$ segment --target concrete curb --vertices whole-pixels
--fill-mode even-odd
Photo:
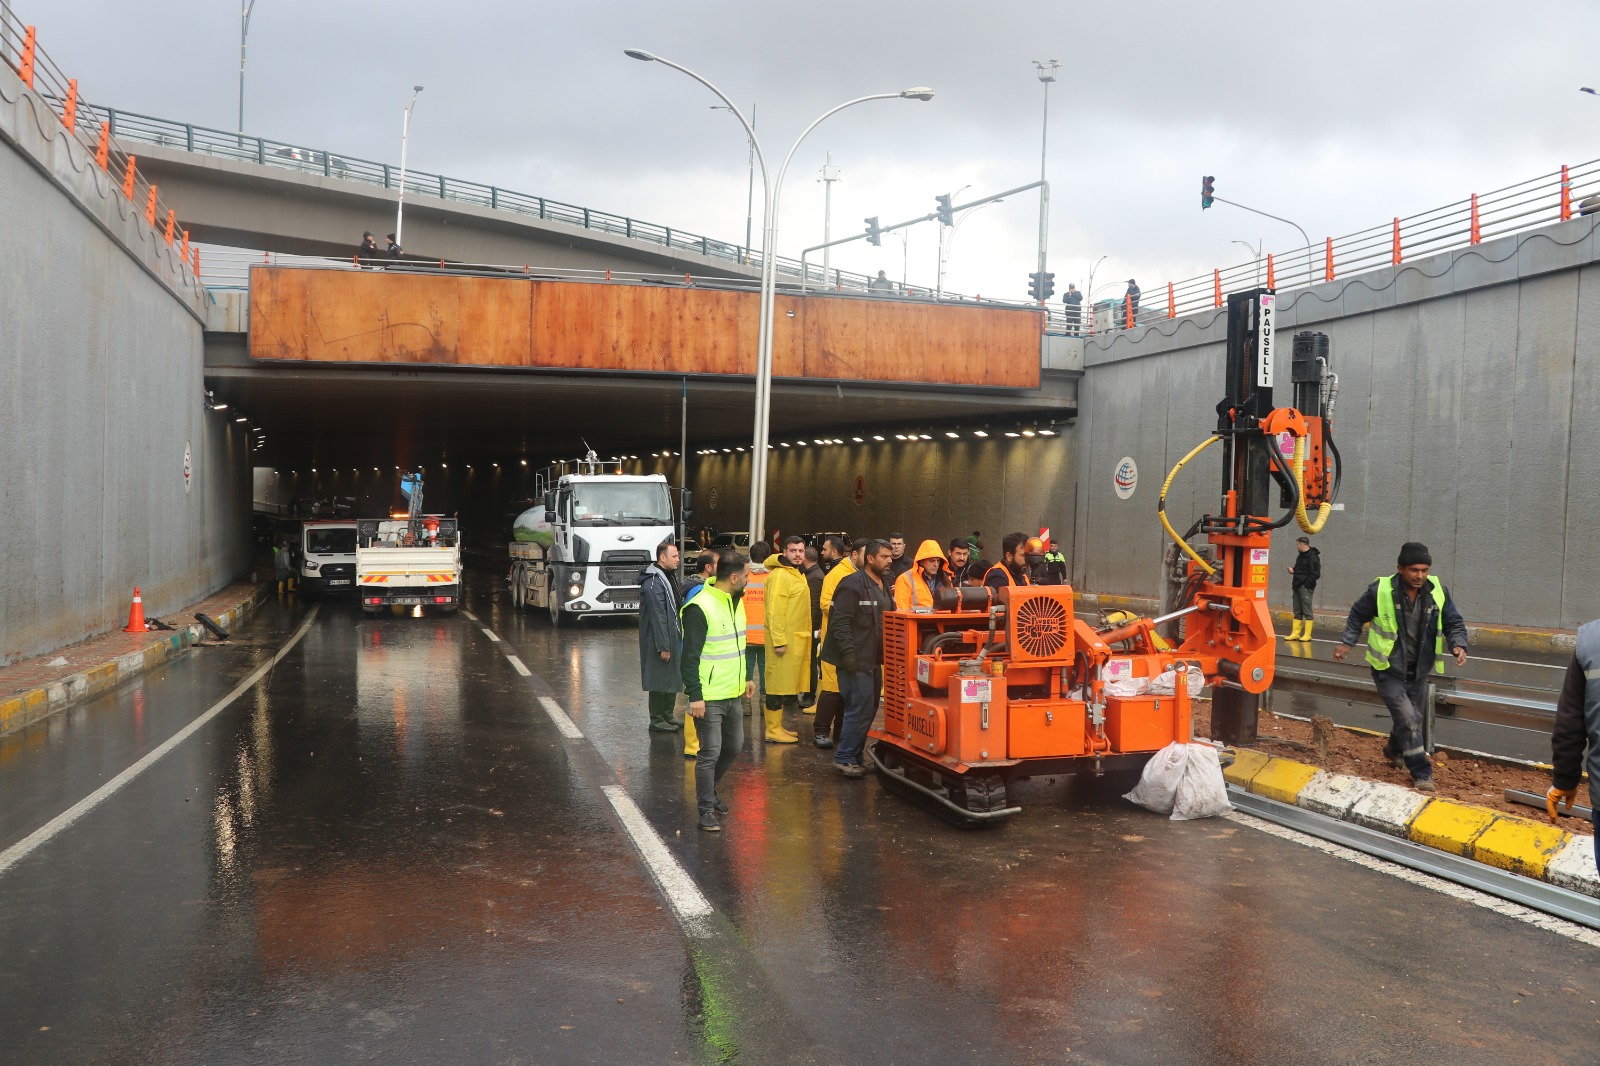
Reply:
[[[1423,845],[1600,899],[1600,880],[1591,839],[1541,822],[1510,816],[1495,810],[1427,796],[1402,786],[1333,773],[1292,760],[1271,757],[1249,749],[1238,749],[1236,762],[1223,773],[1228,782],[1253,793],[1371,828]]]
[[[1467,625],[1470,640],[1474,648],[1504,652],[1521,652],[1556,655],[1570,655],[1575,647],[1576,632],[1565,630],[1547,630],[1495,624],[1482,624],[1469,621]],[[1129,610],[1139,614],[1152,615],[1160,609],[1155,598],[1122,594],[1078,592],[1077,597],[1080,605],[1109,609]],[[1326,629],[1341,629],[1346,617],[1344,613],[1316,612],[1315,624]],[[1275,623],[1287,628],[1293,617],[1289,611],[1274,609],[1271,613]]]
[[[46,685],[39,686],[0,702],[0,736],[20,730],[81,700],[105,691],[124,681],[170,661],[206,636],[206,630],[198,623],[193,623],[153,641],[141,650],[124,654]],[[263,583],[244,599],[215,617],[222,627],[229,630],[264,599],[272,583]]]

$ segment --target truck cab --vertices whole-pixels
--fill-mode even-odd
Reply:
[[[354,591],[355,583],[357,530],[355,520],[306,521],[301,528],[298,565],[300,586],[306,594],[316,595]]]

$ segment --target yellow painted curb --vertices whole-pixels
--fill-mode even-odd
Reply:
[[[1460,804],[1447,800],[1434,800],[1426,805],[1411,822],[1408,835],[1412,842],[1465,857],[1473,857],[1473,843],[1499,816],[1495,811]]]
[[[1319,771],[1318,767],[1286,759],[1272,758],[1255,775],[1249,785],[1251,792],[1283,803],[1294,805],[1300,792]]]
[[[1543,878],[1546,867],[1557,851],[1571,839],[1572,834],[1555,826],[1502,815],[1473,842],[1472,856],[1478,861],[1513,872],[1536,878]]]
[[[1258,773],[1271,761],[1269,757],[1262,753],[1248,749],[1237,749],[1234,763],[1224,771],[1225,781],[1248,789],[1251,782]]]
[[[17,725],[23,710],[23,701],[21,697],[15,697],[0,703],[0,733],[7,732]]]

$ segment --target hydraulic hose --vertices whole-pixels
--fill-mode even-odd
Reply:
[[[1178,472],[1192,459],[1206,448],[1218,441],[1220,437],[1213,435],[1198,445],[1176,463],[1168,475],[1161,489],[1158,499],[1158,515],[1164,529],[1177,546],[1209,576],[1215,576],[1217,570],[1189,545],[1186,540],[1177,533],[1167,518],[1165,506],[1166,495]]]
[[[1293,473],[1298,495],[1295,511],[1295,517],[1298,525],[1305,533],[1314,534],[1321,532],[1331,512],[1331,503],[1326,500],[1319,505],[1316,519],[1314,521],[1308,516],[1304,483],[1304,469],[1307,446],[1307,441],[1304,436],[1296,437],[1293,458]]]

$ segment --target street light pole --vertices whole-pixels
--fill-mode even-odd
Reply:
[[[1041,173],[1038,250],[1038,271],[1042,275],[1046,270],[1048,236],[1049,192],[1046,169],[1048,128],[1048,101],[1049,85],[1056,80],[1054,73],[1060,66],[1058,61],[1052,59],[1046,62],[1033,61],[1037,71],[1038,80],[1043,84],[1044,96],[1041,141]],[[1040,299],[1041,306],[1046,301]]]
[[[404,110],[399,182],[399,194],[397,202],[397,216],[395,232],[395,244],[403,247],[403,214],[409,122],[418,96],[424,87],[416,84],[411,100]]]
[[[243,132],[246,53],[246,45],[249,21],[256,0],[246,0],[241,11],[241,30],[239,76],[238,125],[237,131],[242,138]]]
[[[1084,296],[1084,301],[1088,307],[1089,319],[1092,330],[1094,307],[1092,292],[1094,276],[1099,267],[1109,256],[1108,254],[1100,257],[1088,272],[1088,279]]]
[[[1261,266],[1260,261],[1262,248],[1264,245],[1264,238],[1256,245],[1252,245],[1246,241],[1235,239],[1230,242],[1246,247],[1251,253],[1256,269],[1256,281],[1257,287],[1260,287],[1260,276]]]
[[[936,287],[935,300],[942,299],[944,281],[947,259],[946,227],[941,223],[938,232],[938,250],[936,268]],[[952,203],[965,190],[972,187],[970,183],[963,186],[950,195]]]
[[[827,243],[831,241],[831,185],[839,179],[839,168],[832,164],[831,150],[827,155],[820,179],[825,187],[823,269],[823,283],[826,287],[830,268],[830,249]]]
[[[724,93],[704,77],[681,65],[640,49],[626,49],[623,54],[640,61],[657,62],[683,73],[711,91],[729,107],[745,127],[761,163],[764,189],[764,228],[755,399],[755,425],[752,444],[750,523],[749,530],[753,545],[756,538],[764,539],[766,475],[770,412],[773,316],[776,276],[777,221],[783,179],[796,151],[816,126],[839,111],[870,100],[902,98],[926,101],[933,98],[933,89],[915,87],[896,93],[873,94],[847,101],[828,110],[807,126],[790,149],[774,180],[769,174],[762,151],[751,124]]]
[[[756,159],[756,145],[752,136],[748,141],[748,160],[749,174],[747,186],[747,221],[745,239],[741,261],[747,265],[749,261],[752,236],[754,175]],[[751,106],[749,129],[754,130],[756,119],[756,104]],[[710,109],[736,111],[729,105],[712,105]]]

